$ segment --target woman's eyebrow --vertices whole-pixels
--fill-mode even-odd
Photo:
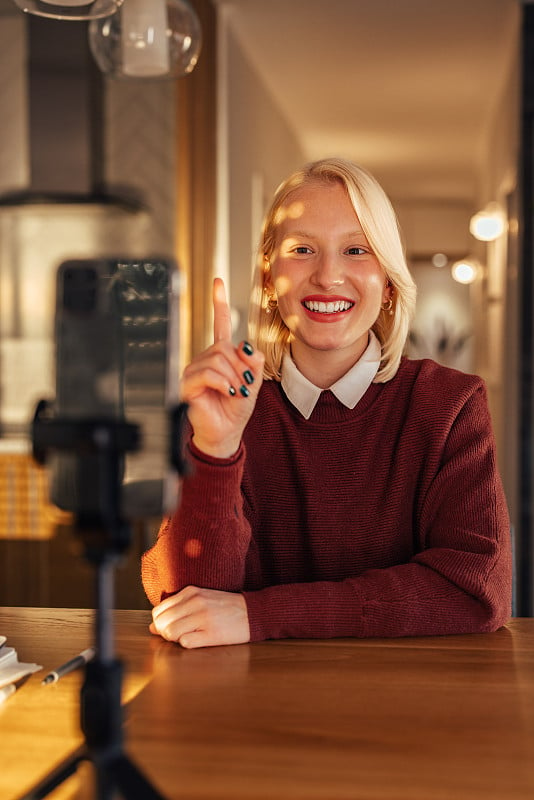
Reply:
[[[301,230],[289,230],[283,234],[283,239],[294,237],[311,238],[316,238],[318,234],[305,231]],[[361,236],[365,237],[364,231],[360,228],[361,229],[357,229],[343,233],[340,238],[348,239],[354,237]]]

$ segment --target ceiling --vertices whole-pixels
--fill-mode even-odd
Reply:
[[[343,155],[368,167],[379,178],[392,197],[442,199],[465,202],[474,200],[484,135],[516,53],[520,0],[216,0],[218,5],[227,7],[228,24],[300,141],[306,157],[312,159],[328,155]]]

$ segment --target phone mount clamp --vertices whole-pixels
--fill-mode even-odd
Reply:
[[[115,657],[112,627],[112,611],[114,603],[114,566],[130,544],[130,525],[122,517],[120,509],[121,487],[120,479],[122,463],[125,453],[140,449],[140,431],[137,425],[116,419],[100,418],[89,419],[54,418],[50,412],[50,404],[42,399],[37,405],[31,428],[33,455],[37,463],[44,464],[50,450],[70,451],[79,454],[89,453],[97,456],[99,513],[76,512],[76,528],[84,544],[84,555],[95,568],[95,658],[86,664],[80,700],[81,728],[85,738],[84,744],[19,800],[42,800],[76,771],[81,762],[88,761],[93,764],[95,775],[96,800],[114,800],[118,796],[128,800],[165,800],[123,751],[121,692],[123,668],[122,662]],[[181,457],[179,444],[186,410],[185,404],[180,404],[170,412],[170,461],[180,475],[186,474],[186,467]]]

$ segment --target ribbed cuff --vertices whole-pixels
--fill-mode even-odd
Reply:
[[[242,441],[237,451],[231,456],[227,458],[219,458],[205,453],[197,448],[192,439],[188,442],[188,446],[190,453],[194,460],[202,461],[204,463],[222,466],[227,466],[235,463],[240,459],[244,452],[244,446]]]
[[[312,583],[278,585],[255,591],[247,591],[243,592],[247,605],[250,629],[251,641],[261,641],[266,639],[303,638],[360,637],[364,635],[364,622],[362,614],[362,594],[347,582],[320,581]]]

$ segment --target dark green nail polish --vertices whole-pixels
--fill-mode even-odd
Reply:
[[[249,355],[249,356],[253,354],[254,350],[251,344],[245,341],[242,348],[245,354]]]
[[[250,393],[246,386],[242,385],[240,388],[240,392],[243,397],[248,397]]]
[[[235,396],[236,395],[236,391],[234,387],[232,386],[230,386],[228,390],[230,395],[233,396]]]
[[[243,376],[247,384],[251,385],[254,381],[254,377],[250,370],[246,370],[243,374]]]

